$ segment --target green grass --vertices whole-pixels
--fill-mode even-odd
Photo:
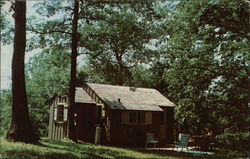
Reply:
[[[20,143],[12,143],[5,140],[1,140],[1,153],[3,158],[37,158],[35,157],[42,158],[52,158],[56,159],[56,158],[60,159],[67,158],[109,158],[136,158],[164,158],[164,156],[139,152],[133,150],[111,147],[96,145],[92,144],[82,143],[77,144],[71,141],[66,139],[62,140],[50,140],[44,137],[41,141],[41,145],[36,145]]]
[[[97,145],[85,143],[78,143],[78,144],[66,139],[62,140],[51,140],[47,138],[42,138],[39,145],[27,144],[19,142],[15,143],[9,142],[1,138],[1,148],[0,150],[2,158],[50,158],[54,159],[75,158],[85,158],[92,159],[94,158],[99,159],[103,158],[108,159],[116,158],[114,159],[130,159],[134,158],[151,159],[160,159],[164,158],[168,159],[191,158],[227,158],[225,154],[221,154],[212,156],[202,155],[195,155],[177,152],[167,151],[155,151],[146,150],[142,148],[130,148],[132,149],[125,148],[121,148]]]

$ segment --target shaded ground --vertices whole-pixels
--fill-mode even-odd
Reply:
[[[225,154],[217,154],[212,156],[210,155],[196,155],[184,153],[169,151],[158,150],[139,148],[120,148],[105,146],[95,145],[86,143],[82,143],[76,144],[69,140],[50,140],[46,138],[43,138],[39,145],[35,145],[20,143],[10,143],[5,140],[1,139],[1,147],[0,151],[3,158],[50,158],[54,159],[75,158],[86,158],[91,159],[98,158],[98,159],[102,158],[129,159],[135,158],[152,159],[159,159],[163,158],[170,159],[185,158],[183,159],[190,158],[225,158],[229,157]]]

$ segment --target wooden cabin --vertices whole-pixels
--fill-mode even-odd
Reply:
[[[172,143],[174,136],[174,107],[175,105],[155,89],[145,88],[139,88],[123,86],[108,85],[102,84],[86,83],[82,88],[78,87],[76,89],[76,96],[75,100],[76,104],[74,107],[76,132],[77,139],[89,142],[94,142],[95,128],[99,124],[102,128],[101,143],[106,144],[124,146],[144,146],[146,139],[146,133],[153,133],[159,140],[161,145],[162,144]],[[58,97],[54,99],[53,103],[50,107],[49,137],[52,139],[58,139],[67,137],[68,133],[67,111],[68,105],[68,98],[62,97]]]

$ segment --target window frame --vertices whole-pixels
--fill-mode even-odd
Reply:
[[[145,123],[145,112],[143,111],[139,111],[137,114],[137,123],[140,125],[144,125]]]
[[[56,103],[55,107],[54,105],[53,121],[57,123],[67,123],[68,121],[68,113],[67,115],[68,111],[68,105],[65,103]]]
[[[57,110],[56,114],[57,112],[57,117],[56,121],[63,122],[64,120],[64,105],[60,104],[58,104],[57,106]]]
[[[131,125],[148,125],[150,124],[146,123],[146,114],[145,116],[146,112],[144,111],[130,111],[129,113],[129,117],[128,124]]]
[[[129,124],[137,124],[137,113],[138,112],[133,111],[129,112]]]

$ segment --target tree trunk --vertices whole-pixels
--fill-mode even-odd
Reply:
[[[78,28],[79,10],[79,1],[77,0],[75,0],[73,15],[72,26],[72,33],[71,56],[71,70],[70,81],[69,96],[70,100],[69,119],[69,138],[75,141],[76,141],[75,129],[74,122],[74,114],[75,96],[76,78],[76,70],[77,52],[77,48],[79,39],[78,34],[77,28]]]
[[[27,97],[25,85],[24,64],[25,51],[26,43],[26,1],[15,1],[15,29],[14,46],[14,50],[12,62],[12,119],[9,131],[7,133],[6,138],[11,141],[18,141],[32,143],[38,142],[39,139],[32,126],[29,115],[27,101]]]

